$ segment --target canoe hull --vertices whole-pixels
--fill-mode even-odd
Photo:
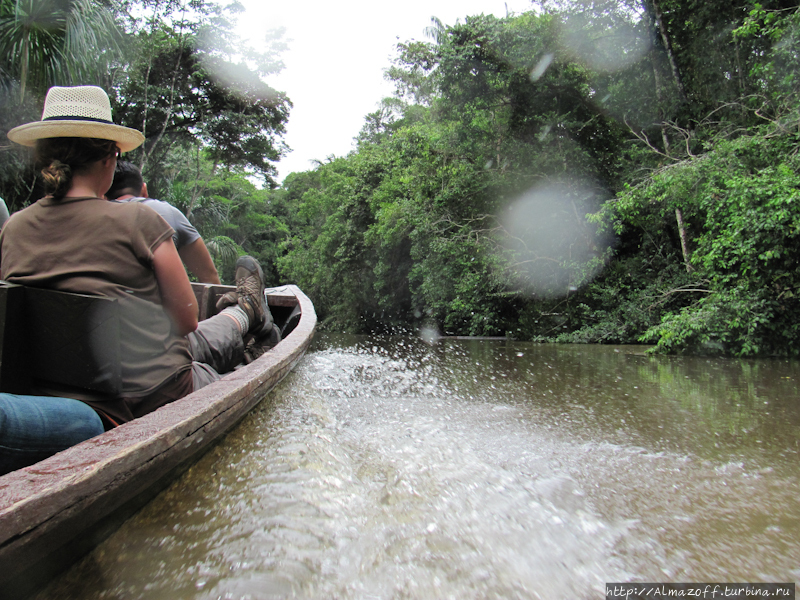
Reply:
[[[105,538],[129,515],[150,499],[203,454],[210,446],[235,425],[285,377],[302,357],[311,341],[316,324],[316,316],[310,300],[295,286],[284,286],[286,291],[296,297],[302,311],[300,320],[292,332],[274,348],[252,363],[237,370],[211,385],[163,407],[152,413],[80,444],[39,463],[0,477],[0,598],[22,598]]]

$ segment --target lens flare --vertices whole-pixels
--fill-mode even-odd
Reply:
[[[545,72],[552,62],[554,58],[554,53],[548,53],[541,58],[530,74],[530,79],[534,81],[538,80]]]
[[[419,337],[425,342],[430,345],[436,344],[440,340],[441,336],[436,326],[432,324],[429,324],[420,329],[419,333]]]
[[[569,295],[594,278],[604,265],[604,260],[611,243],[611,237],[598,231],[597,227],[587,220],[587,214],[598,211],[603,198],[602,191],[582,181],[563,179],[534,187],[510,204],[499,217],[505,233],[503,244],[506,267],[512,271],[522,289],[538,297],[551,298]]]
[[[641,60],[650,49],[651,43],[643,28],[622,18],[614,18],[607,21],[586,15],[572,15],[565,21],[562,44],[564,51],[574,59],[596,71],[609,73],[619,71]]]

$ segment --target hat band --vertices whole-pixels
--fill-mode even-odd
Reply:
[[[96,122],[115,125],[112,121],[107,120],[98,118],[78,116],[55,116],[42,119],[42,122],[47,121],[69,120],[70,121],[87,121]]]

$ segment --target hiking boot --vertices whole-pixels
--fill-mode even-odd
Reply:
[[[257,261],[252,256],[242,256],[237,260],[235,275],[238,299],[238,304],[248,316],[250,323],[248,334],[257,338],[271,333],[273,322],[272,316],[266,302],[263,271]]]

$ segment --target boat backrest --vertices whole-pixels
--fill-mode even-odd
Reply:
[[[30,393],[32,386],[46,386],[71,387],[116,395],[121,392],[120,337],[118,303],[115,299],[62,292],[0,282],[0,391],[16,393]]]
[[[36,394],[42,389],[56,389],[73,388],[117,396],[122,391],[119,305],[117,299],[56,291],[13,284],[0,280],[0,392]],[[296,326],[301,314],[297,299],[293,294],[276,292],[269,297],[270,308],[284,338]],[[200,321],[216,314],[216,301],[225,293],[237,289],[231,286],[192,283],[198,303]]]
[[[228,291],[236,291],[236,287],[232,286],[198,283],[193,282],[192,286],[198,304],[199,314],[199,320],[204,320],[217,314],[216,305],[218,299]]]

